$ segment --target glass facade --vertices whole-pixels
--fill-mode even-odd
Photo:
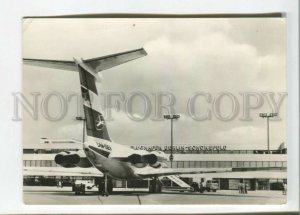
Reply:
[[[180,150],[176,149],[178,150],[173,150],[173,154],[268,154],[268,150]],[[55,154],[60,152],[64,150],[69,151],[78,151],[78,149],[69,149],[65,148],[67,149],[23,149],[23,154]],[[286,149],[284,150],[270,150],[270,154],[285,154],[287,153]],[[170,154],[170,150],[160,150],[158,151],[162,151],[167,154]]]
[[[23,166],[26,167],[60,167],[60,165],[56,164],[54,160],[53,161],[51,160],[23,160]]]
[[[266,150],[202,150],[204,151],[198,150],[200,151],[192,150],[173,150],[173,154],[268,154],[268,151]],[[270,154],[286,154],[286,150],[270,150]],[[170,154],[170,150],[162,150],[164,153],[169,154]]]
[[[172,166],[174,168],[231,168],[235,168],[237,167],[241,168],[262,167],[286,167],[286,161],[173,161]],[[169,168],[171,166],[170,162],[167,162]]]
[[[234,167],[232,168],[239,167],[245,168],[250,167],[285,167],[287,166],[286,161],[173,161],[172,167],[175,168],[229,168]],[[26,167],[61,167],[54,162],[56,161],[49,160],[24,160],[23,162],[23,166]],[[171,167],[171,163],[167,162],[167,166]]]

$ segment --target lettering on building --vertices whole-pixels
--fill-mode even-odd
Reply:
[[[226,146],[224,145],[177,145],[172,147],[174,152],[179,151],[219,151],[224,151],[226,150]],[[158,146],[144,145],[139,145],[137,146],[131,146],[131,148],[138,150],[157,151],[169,151],[171,150],[171,146],[167,145]]]

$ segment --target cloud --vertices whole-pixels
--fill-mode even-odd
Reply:
[[[83,138],[83,122],[79,122],[79,121],[71,124],[67,124],[67,125],[56,128],[52,134],[53,135],[52,138],[62,138],[67,139],[72,138],[70,139],[80,140],[80,142]],[[70,134],[72,134],[72,137],[70,137]]]
[[[251,146],[255,149],[258,145],[258,148],[263,148],[260,146],[263,146],[266,141],[265,140],[265,131],[266,130],[261,127],[246,126],[242,126],[240,127],[236,127],[226,131],[222,131],[215,134],[215,137],[216,141],[222,143],[220,144],[228,145],[232,147],[238,147],[242,150],[245,145],[247,146]]]
[[[267,134],[266,127],[262,126],[258,127],[248,126],[239,126],[241,127],[236,127],[229,130],[217,132],[214,137],[216,141],[217,142],[221,144],[226,145],[230,148],[235,149],[267,149]],[[281,142],[279,141],[275,142],[271,140],[275,140],[272,138],[270,141],[270,149],[273,150],[278,148]],[[283,140],[282,142],[284,142],[284,138]],[[277,136],[276,133],[275,136]]]
[[[213,115],[212,120],[199,122],[187,117],[187,102],[194,93],[199,91],[211,93],[214,99],[219,92],[226,91],[233,93],[238,99],[241,109],[243,102],[239,92],[253,91],[258,92],[266,91],[281,92],[286,90],[285,65],[285,41],[284,37],[285,23],[280,19],[238,19],[233,19],[55,19],[35,19],[28,24],[23,35],[23,56],[30,58],[63,59],[70,60],[74,57],[91,58],[142,47],[147,51],[148,55],[142,58],[102,72],[105,80],[98,86],[101,92],[123,92],[127,98],[134,92],[141,92],[148,96],[151,101],[152,109],[150,117],[153,116],[154,102],[153,92],[171,92],[176,98],[175,111],[183,116],[174,125],[174,143],[179,144],[215,144],[230,143],[234,138],[239,141],[250,132],[249,140],[242,140],[246,148],[252,148],[254,143],[259,147],[266,147],[263,140],[264,121],[256,117],[251,122],[244,122],[237,119],[227,122],[218,121]],[[129,145],[146,144],[168,144],[170,140],[170,125],[168,121],[154,121],[150,118],[139,122],[131,120],[126,114],[125,105],[123,102],[120,111],[113,113],[114,121],[107,122],[111,135],[115,141]],[[24,66],[23,87],[25,94],[35,91],[44,94],[53,90],[61,92],[63,96],[79,91],[79,80],[77,72],[57,70],[28,66]],[[43,120],[36,122],[27,117],[24,121],[24,139],[28,142],[36,141],[37,137],[48,135],[80,138],[80,123],[73,126],[77,107],[70,101],[68,105],[69,111],[62,121],[54,123]],[[283,120],[273,125],[277,130],[276,134],[272,132],[272,142],[279,143],[285,138],[285,115]],[[134,104],[134,114],[141,117],[144,107],[142,101],[136,100]],[[207,109],[213,110],[212,103],[205,104],[201,103],[196,109],[197,113],[201,113]],[[252,115],[258,116],[259,111],[270,111],[266,103],[261,109],[252,111]],[[224,111],[230,110],[229,106],[225,102]],[[283,107],[282,113],[286,112]]]

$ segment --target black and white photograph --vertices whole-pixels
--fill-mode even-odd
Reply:
[[[22,122],[23,203],[27,205],[237,205],[281,205],[287,203],[287,194],[292,187],[287,179],[287,158],[289,151],[287,140],[287,112],[286,17],[220,17],[216,18],[194,17],[66,18],[23,18],[22,23],[22,92],[14,93],[15,110],[13,120]]]

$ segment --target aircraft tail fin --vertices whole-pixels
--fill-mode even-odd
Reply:
[[[74,62],[75,61],[70,61],[54,60],[36,59],[23,58],[23,60],[24,64],[29,65],[44,67],[54,69],[59,69],[63,70],[76,71],[76,66]]]
[[[97,73],[104,70],[114,67],[127,62],[147,55],[146,51],[142,48],[138,49],[105,56],[101,57],[83,60],[81,61],[84,63],[91,69],[95,71]],[[72,71],[77,71],[77,67],[74,61],[52,60],[39,59],[35,59],[23,58],[23,60],[24,64],[37,66],[55,69],[67,70]]]
[[[84,114],[85,114],[86,122],[87,135],[93,137],[108,140],[106,141],[111,141],[104,118],[101,112],[101,108],[99,102],[98,94],[98,90],[96,84],[98,77],[97,71],[98,72],[126,62],[133,60],[146,55],[145,49],[139,49],[131,51],[115,54],[108,56],[87,60],[81,60],[73,58],[79,72],[81,88],[81,92],[83,100]]]
[[[86,123],[87,136],[96,137],[94,138],[104,139],[111,142],[103,115],[102,115],[98,97],[98,91],[96,85],[96,78],[97,74],[93,71],[89,70],[85,64],[75,59],[74,59],[78,69],[79,73],[81,88],[81,92]]]
[[[99,72],[113,67],[136,59],[147,55],[146,51],[142,48],[138,49],[125,52],[109,55],[97,58],[96,58],[85,60],[82,61],[86,64],[96,72]]]

